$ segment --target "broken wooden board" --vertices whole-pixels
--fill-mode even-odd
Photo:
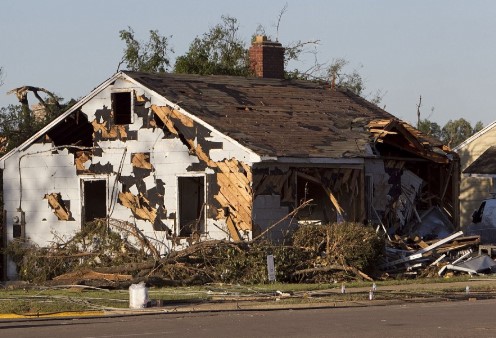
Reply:
[[[413,254],[403,258],[399,259],[380,265],[379,268],[382,269],[390,267],[422,258],[424,253],[426,253],[454,239],[463,235],[463,231],[459,231],[455,233],[428,246],[419,250]]]
[[[45,194],[44,199],[47,199],[49,205],[59,220],[63,220],[67,221],[71,219],[71,213],[65,205],[63,201],[60,193],[51,193],[49,194]]]
[[[141,194],[138,196],[133,195],[131,192],[120,192],[118,196],[120,203],[124,206],[130,209],[135,216],[141,219],[150,221],[153,225],[157,216],[157,210],[149,205],[149,201],[143,196]]]

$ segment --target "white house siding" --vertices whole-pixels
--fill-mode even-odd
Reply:
[[[471,176],[462,173],[460,183],[460,224],[463,228],[471,223],[471,215],[480,205],[483,200],[490,197],[490,193],[496,191],[493,177]],[[492,123],[478,133],[471,137],[454,149],[460,155],[460,166],[462,172],[478,158],[483,153],[491,146],[496,145],[496,123]]]
[[[163,204],[165,211],[160,221],[173,233],[177,233],[175,226],[178,222],[178,176],[199,176],[214,175],[210,168],[195,170],[195,164],[199,164],[199,160],[178,137],[165,136],[164,131],[160,128],[143,128],[143,118],[138,116],[135,112],[127,133],[136,132],[136,139],[121,140],[117,139],[96,141],[95,146],[101,147],[101,156],[94,156],[83,165],[88,169],[93,165],[111,166],[111,170],[107,172],[103,170],[99,173],[77,173],[74,154],[62,147],[56,147],[51,143],[34,143],[23,151],[16,151],[4,161],[4,206],[7,216],[7,240],[13,240],[13,217],[18,216],[20,220],[23,211],[25,219],[25,236],[40,246],[47,246],[59,236],[66,239],[81,229],[82,211],[81,179],[102,178],[107,181],[107,206],[112,205],[109,217],[125,221],[135,222],[144,234],[152,238],[161,252],[166,252],[174,245],[186,245],[186,240],[172,242],[166,231],[155,231],[150,221],[136,218],[130,209],[119,203],[118,194],[122,189],[122,183],[116,183],[117,176],[132,178],[134,174],[131,159],[132,154],[141,153],[150,153],[149,160],[153,168],[148,176],[142,180],[147,190],[152,189],[158,179],[163,183],[164,191],[163,200],[154,203]],[[97,119],[96,114],[98,110],[111,107],[111,92],[117,90],[133,90],[136,97],[142,97],[149,101],[144,106],[149,109],[151,105],[165,106],[172,104],[164,99],[127,80],[118,80],[93,97],[81,107],[81,111],[88,116],[88,121],[105,122]],[[209,155],[214,161],[228,160],[235,158],[249,165],[253,154],[216,131],[211,131],[208,140],[222,145],[220,149],[216,149]],[[209,216],[202,234],[205,238],[220,239],[230,237],[223,218]],[[68,208],[72,217],[68,220],[58,220],[44,195],[58,192]],[[7,277],[11,279],[17,274],[11,262],[8,266]],[[205,179],[205,200],[207,200],[210,180]],[[134,194],[138,192],[136,186],[130,186],[129,191]],[[22,199],[20,192],[22,183]],[[213,215],[207,211],[205,215]]]

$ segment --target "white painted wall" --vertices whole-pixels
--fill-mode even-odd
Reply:
[[[21,216],[21,209],[25,214],[25,233],[28,238],[40,246],[47,246],[55,240],[54,233],[63,238],[70,237],[81,228],[81,186],[80,181],[82,177],[94,177],[90,175],[77,175],[74,163],[74,156],[64,149],[55,149],[51,143],[41,144],[37,143],[5,159],[4,180],[4,206],[7,213],[7,240],[13,239],[13,216]],[[138,140],[116,141],[102,141],[98,144],[103,150],[102,157],[92,157],[92,163],[112,163],[114,173],[106,175],[96,175],[106,179],[109,187],[107,204],[113,204],[112,218],[136,223],[140,229],[156,243],[161,252],[167,252],[173,245],[166,237],[166,231],[154,231],[151,222],[140,220],[135,220],[130,210],[117,203],[118,192],[121,188],[120,184],[115,184],[117,171],[124,155],[121,175],[127,176],[132,175],[131,154],[150,152],[150,161],[154,168],[152,176],[146,179],[147,189],[158,178],[165,183],[164,204],[168,214],[174,213],[178,216],[177,188],[177,177],[184,175],[203,175],[203,172],[192,172],[187,169],[190,165],[199,161],[197,157],[189,153],[187,148],[178,138],[170,139],[163,139],[164,133],[159,129],[140,129],[143,121],[135,114],[129,129],[138,131]],[[107,87],[82,106],[81,111],[87,115],[90,122],[95,119],[95,111],[104,107],[111,107],[111,91],[121,89],[134,89],[138,96],[143,94],[151,100],[148,107],[152,104],[161,105],[172,104],[163,98],[128,80],[122,79]],[[211,152],[210,157],[216,160],[235,158],[251,165],[255,155],[235,142],[214,130],[210,138],[212,142],[222,142],[224,151],[216,150]],[[45,193],[61,193],[62,199],[70,201],[70,209],[74,221],[59,221],[44,198]],[[204,238],[221,239],[229,237],[225,222],[221,220],[207,219]],[[7,274],[9,279],[14,279],[16,275],[15,267],[9,262]],[[177,224],[177,220],[167,219],[163,221],[172,229]],[[115,186],[118,191],[110,191]],[[205,191],[210,188],[206,184]]]

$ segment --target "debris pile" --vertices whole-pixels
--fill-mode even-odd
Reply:
[[[190,285],[216,282],[249,284],[268,282],[267,267],[267,255],[274,255],[277,282],[333,282],[338,281],[372,279],[368,274],[372,272],[384,248],[384,243],[373,228],[354,223],[337,223],[325,225],[309,225],[299,227],[281,243],[275,244],[258,237],[252,241],[234,242],[212,240],[195,243],[180,251],[171,251],[161,256],[151,242],[133,224],[121,221],[102,219],[89,224],[72,238],[67,240],[60,239],[48,248],[38,248],[26,241],[16,241],[9,244],[8,253],[17,265],[20,278],[31,282],[70,285],[86,285],[102,287],[121,288],[143,281],[150,285],[161,286]]]
[[[379,265],[378,268],[385,272],[390,276],[395,277],[430,277],[441,276],[445,273],[449,266],[460,261],[473,257],[479,246],[480,240],[479,236],[463,236],[463,231],[458,231],[444,238],[426,241],[417,236],[413,238],[396,236],[387,242],[385,258],[385,262]]]

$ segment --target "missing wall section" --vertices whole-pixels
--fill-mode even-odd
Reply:
[[[204,231],[204,227],[205,219],[204,215],[205,199],[205,180],[204,176],[197,176],[193,177],[178,177],[179,205],[179,237],[188,237],[195,233],[199,233]]]

